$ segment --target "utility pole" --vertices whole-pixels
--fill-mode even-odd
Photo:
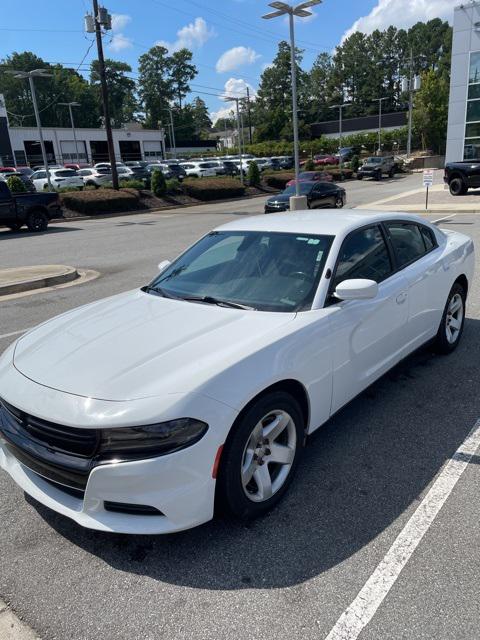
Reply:
[[[378,98],[373,100],[374,102],[378,102],[379,104],[379,120],[378,139],[378,155],[382,154],[381,153],[381,143],[382,121],[382,102],[388,99],[387,97],[382,97],[384,98]]]
[[[409,107],[408,128],[407,151],[407,158],[409,158],[411,154],[412,140],[413,118],[413,91],[414,89],[413,84],[414,64],[413,47],[410,50],[410,58],[409,81]]]
[[[340,150],[342,146],[343,132],[343,109],[349,104],[345,103],[341,103],[343,104],[334,105],[329,108],[334,109],[339,109],[339,166],[342,171],[343,165],[343,159]]]
[[[79,107],[81,103],[75,102],[71,102],[67,103],[58,103],[59,106],[67,106],[69,110],[71,126],[74,140],[75,148],[76,159],[79,166],[80,160],[76,135],[73,113],[72,107]]]
[[[172,141],[173,145],[174,157],[175,159],[177,157],[177,153],[176,144],[175,133],[172,109],[169,109],[172,135]]]
[[[93,0],[93,14],[98,54],[99,68],[99,72],[101,84],[102,98],[109,158],[111,166],[112,180],[112,185],[115,190],[119,189],[118,173],[114,148],[113,139],[110,116],[110,111],[108,97],[108,90],[106,78],[104,54],[103,51],[102,32],[101,30],[102,26],[108,26],[108,17],[106,22],[100,22],[100,17],[99,13],[98,0]]]
[[[240,165],[240,178],[242,186],[244,185],[243,164],[243,156],[241,142],[241,134],[240,129],[241,125],[239,103],[241,99],[237,97],[238,98],[232,97],[228,97],[227,100],[230,101],[235,102],[236,106],[237,131],[238,133],[238,145]]]
[[[252,131],[251,114],[250,92],[248,85],[247,88],[247,108],[248,116],[249,138],[249,144],[251,145],[253,141]]]

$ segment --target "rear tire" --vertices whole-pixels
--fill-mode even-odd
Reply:
[[[33,210],[29,215],[27,219],[27,226],[30,232],[43,232],[47,230],[48,226],[48,219],[46,215],[43,211],[37,210]]]
[[[457,348],[463,333],[465,314],[466,293],[464,289],[459,283],[455,283],[450,292],[445,307],[435,341],[435,346],[437,351],[442,354],[448,354],[452,352]]]
[[[363,175],[359,174],[357,174],[357,180],[363,180]]]
[[[468,188],[464,181],[461,177],[455,177],[450,180],[449,184],[450,194],[453,196],[459,196],[464,195],[468,192]]]
[[[382,175],[381,171],[380,171],[376,173],[375,178],[376,181],[381,181],[382,179]]]
[[[291,483],[303,449],[305,436],[305,426],[301,410],[296,400],[288,393],[277,390],[258,399],[233,426],[223,450],[217,484],[217,505],[239,520],[247,520],[263,515],[279,502]],[[283,462],[275,462],[276,458]]]
[[[389,177],[390,179],[394,178],[396,172],[394,167],[392,167],[392,168],[389,172]]]

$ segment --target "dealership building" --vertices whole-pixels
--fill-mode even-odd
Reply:
[[[480,159],[480,2],[467,2],[455,8],[454,16],[451,77],[447,142],[447,161],[455,161],[475,159]]]

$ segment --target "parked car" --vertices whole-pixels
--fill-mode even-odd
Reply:
[[[131,170],[133,175],[131,176],[135,179],[143,180],[144,181],[150,179],[150,173],[147,168],[149,162],[139,161],[129,161],[125,163],[125,166]]]
[[[80,169],[86,168],[90,168],[90,167],[89,163],[83,162],[85,163],[66,163],[63,165],[65,169],[66,168],[71,169],[77,171]]]
[[[339,150],[337,156],[338,154],[339,160],[341,157],[342,162],[346,162],[350,161],[353,157],[354,155],[358,155],[360,152],[360,148],[358,147],[341,147]]]
[[[185,170],[178,162],[166,161],[165,164],[172,173],[174,178],[175,178],[180,181],[184,181],[183,180],[186,176],[186,172]]]
[[[225,170],[225,174],[229,176],[236,176],[240,175],[240,170],[238,165],[233,161],[229,160],[225,160],[223,163]]]
[[[333,176],[327,172],[319,171],[304,171],[299,173],[299,182],[333,182]],[[296,180],[293,179],[286,183],[286,187],[296,184]]]
[[[23,174],[30,178],[33,175],[34,171],[29,167],[23,166],[21,166],[14,169],[18,172]]]
[[[282,166],[279,159],[277,158],[271,157],[273,158],[269,158],[271,164],[271,168],[274,170],[281,170],[282,168]]]
[[[300,182],[300,195],[307,197],[307,205],[309,209],[322,208],[342,208],[346,202],[346,191],[342,188],[332,183],[318,182]],[[295,184],[288,187],[280,194],[268,198],[264,209],[265,213],[273,213],[290,210],[290,197],[296,195],[296,189]]]
[[[161,171],[164,175],[165,179],[168,180],[174,178],[175,176],[173,172],[168,165],[159,163],[153,163],[146,166],[149,173],[150,179],[153,171]]]
[[[294,158],[291,156],[278,156],[274,158],[274,159],[278,161],[280,165],[280,168],[286,170],[293,168],[294,164]]]
[[[100,162],[95,164],[94,164],[93,168],[98,169],[106,169],[110,171],[111,171],[111,163],[109,162]],[[120,167],[126,167],[125,163],[119,161],[115,163],[117,167],[117,169]]]
[[[27,225],[28,229],[33,232],[46,231],[50,219],[62,217],[62,212],[58,193],[34,193],[12,194],[5,181],[0,180],[0,224],[5,226],[14,231],[19,230],[22,226]]]
[[[315,164],[320,166],[335,165],[339,165],[339,159],[337,156],[330,154],[319,154],[314,156],[314,160]]]
[[[40,170],[44,170],[45,169],[45,165],[44,164],[40,164],[33,167],[32,168],[33,172],[36,172]],[[61,165],[53,163],[52,163],[48,165],[50,169],[61,169],[65,168]]]
[[[396,172],[397,168],[394,158],[391,156],[385,157],[373,156],[366,159],[361,167],[357,170],[357,179],[361,180],[365,177],[369,177],[380,181],[385,174],[391,178],[393,178]]]
[[[447,163],[445,167],[444,177],[444,181],[449,187],[451,195],[456,196],[466,195],[470,188],[480,188],[480,161],[476,160],[467,160],[469,161]]]
[[[260,171],[264,171],[268,169],[273,169],[273,164],[271,160],[267,158],[254,158],[253,160],[257,165],[260,170]]]
[[[217,174],[217,166],[215,163],[207,162],[193,162],[183,163],[181,165],[185,171],[188,177],[196,177],[200,178],[205,177],[215,177]]]
[[[448,235],[421,217],[406,214],[358,212],[304,212],[235,220],[208,233],[173,262],[160,264],[160,273],[145,287],[104,299],[51,319],[18,338],[0,357],[0,465],[23,491],[42,504],[88,528],[117,533],[156,534],[185,530],[213,519],[215,506],[245,520],[264,515],[282,499],[300,465],[307,435],[318,429],[346,404],[421,345],[433,340],[438,351],[449,355],[461,341],[468,289],[472,289],[475,257],[471,238],[449,229]],[[325,478],[317,477],[318,488],[325,485]]]
[[[62,169],[53,169],[49,170],[51,184],[53,188],[77,188],[82,189],[84,185],[83,178],[74,171],[70,169],[60,168]],[[37,191],[40,191],[48,189],[47,171],[43,170],[39,170],[32,174],[31,179]]]
[[[26,175],[16,171],[11,172],[4,172],[0,173],[0,179],[6,181],[7,181],[9,177],[13,176],[17,177],[21,180],[25,187],[28,192],[35,193],[36,189],[31,179]]]
[[[92,186],[96,188],[103,186],[112,182],[112,174],[106,171],[99,170],[92,168],[85,168],[77,171],[78,176],[82,178],[85,186]]]
[[[5,166],[7,167],[0,167],[0,174],[16,172],[16,168],[15,167],[11,167]]]

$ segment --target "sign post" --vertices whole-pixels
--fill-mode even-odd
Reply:
[[[423,185],[426,189],[426,199],[425,210],[428,210],[429,190],[429,188],[433,185],[434,179],[434,170],[432,169],[425,169],[423,172]]]

